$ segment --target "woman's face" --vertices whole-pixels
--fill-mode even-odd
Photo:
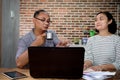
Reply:
[[[48,13],[42,12],[35,18],[34,17],[33,23],[34,21],[35,27],[36,29],[44,31],[47,30],[50,24],[50,17]]]
[[[111,19],[109,22],[107,16],[105,14],[101,13],[97,15],[95,19],[95,28],[99,31],[104,30],[108,30],[108,24],[112,23],[111,22]]]

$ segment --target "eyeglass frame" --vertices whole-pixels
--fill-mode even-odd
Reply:
[[[40,19],[36,17],[34,18],[41,21],[41,22],[45,22],[45,21],[50,24],[51,22],[52,24],[52,21],[48,21],[41,19]]]

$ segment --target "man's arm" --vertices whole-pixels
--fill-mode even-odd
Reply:
[[[28,50],[25,50],[21,55],[17,57],[16,62],[17,67],[22,68],[27,64],[28,64],[29,61],[28,56]],[[44,35],[40,35],[36,37],[35,42],[34,40],[30,46],[39,46],[43,44],[44,44],[45,40],[45,36],[47,35],[43,34]]]
[[[24,66],[29,62],[28,57],[28,50],[27,50],[21,54],[16,60],[16,64],[18,68],[23,68],[23,66]]]

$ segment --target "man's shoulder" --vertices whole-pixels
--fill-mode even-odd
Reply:
[[[54,30],[48,30],[46,31],[54,34],[56,34]]]
[[[29,32],[20,38],[20,39],[24,39],[24,40],[32,38],[31,37],[32,32],[31,31]]]
[[[48,32],[55,32],[55,31],[50,29],[48,30],[46,31]]]

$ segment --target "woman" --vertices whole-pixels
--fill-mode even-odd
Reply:
[[[98,32],[98,34],[94,36],[89,38],[85,49],[85,55],[84,70],[89,69],[89,70],[100,71],[108,71],[119,70],[120,68],[120,37],[116,35],[115,34],[117,30],[116,22],[115,21],[112,15],[108,12],[100,12],[96,15],[95,22],[95,28]]]

